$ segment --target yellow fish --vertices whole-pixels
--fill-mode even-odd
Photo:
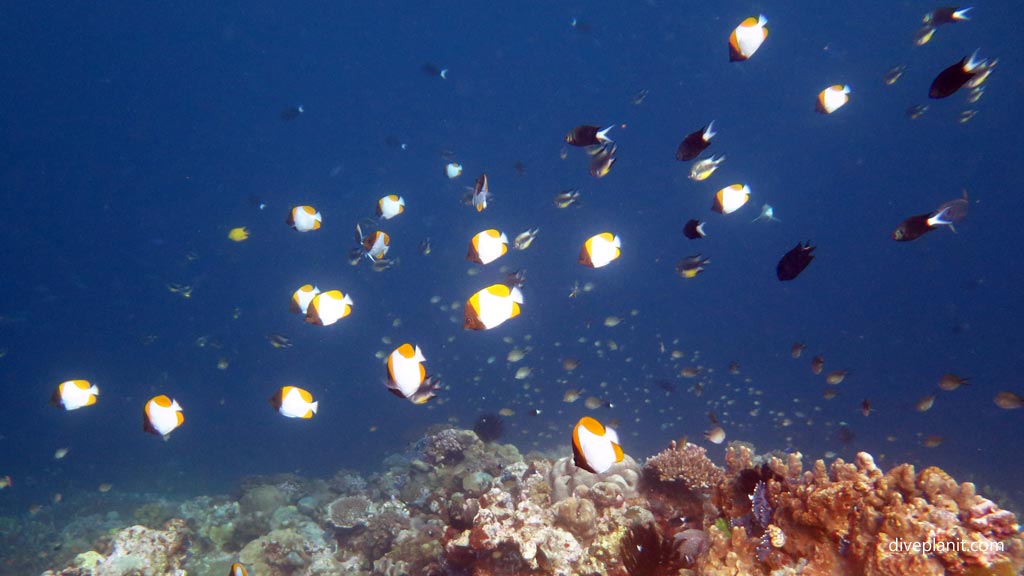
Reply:
[[[710,158],[698,161],[692,167],[690,173],[689,178],[696,181],[703,181],[712,175],[717,169],[720,164],[725,161],[725,155],[717,157],[713,156]]]
[[[247,240],[249,237],[249,232],[246,227],[237,227],[230,230],[228,236],[229,239],[235,242],[241,242]]]

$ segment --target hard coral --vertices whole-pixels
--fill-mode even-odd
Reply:
[[[446,429],[424,438],[423,455],[427,463],[435,465],[457,463],[465,457],[465,452],[475,445],[482,444],[476,433],[466,430]]]
[[[328,505],[326,511],[326,521],[337,529],[351,529],[362,526],[366,526],[372,513],[372,502],[364,496],[344,496],[335,500]]]
[[[934,466],[917,473],[912,465],[903,464],[883,473],[869,454],[861,452],[851,464],[838,459],[829,466],[819,459],[810,470],[802,470],[800,454],[789,455],[786,461],[775,457],[764,466],[771,471],[757,473],[767,484],[766,498],[774,510],[769,528],[764,536],[749,535],[740,521],[728,539],[712,529],[712,551],[699,562],[703,574],[729,573],[743,557],[745,573],[766,574],[772,570],[793,570],[798,567],[814,573],[855,573],[869,575],[926,574],[977,574],[979,569],[994,573],[1009,567],[1016,571],[1024,567],[1024,542],[1014,516],[976,493],[974,484],[958,482]],[[755,461],[751,452],[742,447],[730,450],[727,456],[730,476],[716,491],[716,501],[735,524],[751,511],[735,505],[734,486]]]
[[[113,548],[110,554],[104,557],[94,551],[87,555],[79,555],[79,564],[56,573],[47,571],[46,574],[58,574],[62,576],[122,576],[126,574],[144,574],[154,576],[176,576],[184,573],[183,566],[188,556],[189,540],[189,532],[184,520],[172,519],[166,523],[163,530],[152,529],[139,525],[120,530],[113,538]]]
[[[692,491],[697,492],[707,491],[723,480],[725,476],[724,471],[709,459],[704,448],[692,443],[685,442],[680,445],[672,446],[648,459],[644,466],[644,471],[647,476],[660,482],[678,484]]]
[[[553,464],[548,472],[548,482],[551,488],[551,497],[553,501],[559,501],[573,495],[586,496],[595,485],[602,483],[611,483],[618,484],[621,489],[621,497],[626,500],[638,497],[638,486],[640,478],[640,467],[630,456],[626,455],[623,461],[615,464],[607,471],[601,474],[594,474],[575,466],[571,457],[564,457],[558,460]],[[600,488],[602,494],[609,492],[608,486]],[[614,505],[618,507],[618,503],[610,502]]]

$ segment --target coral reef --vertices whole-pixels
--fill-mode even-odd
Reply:
[[[113,537],[109,554],[104,555],[94,550],[77,556],[73,566],[60,571],[47,571],[42,576],[128,576],[134,574],[145,574],[149,576],[182,576],[186,573],[183,567],[189,551],[189,531],[184,520],[172,519],[166,523],[163,530],[154,529],[139,525],[130,527],[120,531]]]
[[[800,453],[756,455],[751,445],[735,442],[727,448],[724,469],[712,462],[702,447],[689,443],[675,444],[640,465],[629,456],[601,475],[578,469],[568,455],[553,460],[538,454],[524,459],[513,445],[482,442],[473,431],[438,428],[403,452],[386,458],[382,471],[368,476],[342,470],[326,481],[289,475],[246,478],[239,498],[202,496],[176,504],[156,498],[136,498],[122,516],[149,523],[174,515],[161,530],[138,526],[125,528],[118,514],[86,515],[67,525],[61,556],[69,567],[46,576],[95,576],[221,574],[236,560],[260,576],[392,575],[503,574],[616,576],[842,574],[888,575],[945,574],[972,576],[1019,573],[1024,565],[1024,543],[1015,516],[978,494],[973,483],[959,483],[938,468],[916,469],[906,463],[883,472],[868,453],[859,453],[853,463],[816,461],[806,470]]]
[[[709,552],[699,560],[701,574],[769,574],[775,571],[880,575],[913,574],[984,574],[1007,570],[1016,574],[1024,565],[1024,544],[1014,515],[977,494],[973,483],[958,483],[934,466],[917,473],[912,465],[903,464],[883,473],[868,453],[858,453],[853,464],[838,459],[829,466],[819,459],[810,470],[803,470],[801,454],[791,454],[784,460],[773,456],[757,465],[749,447],[733,446],[727,452],[728,476],[716,492],[715,501],[734,525],[728,537],[716,527],[710,530],[712,544]],[[751,470],[764,483],[765,497],[773,511],[757,510],[757,488],[749,494],[745,506],[738,495],[746,491],[742,483],[749,480]],[[757,524],[769,521],[760,537],[756,536]]]

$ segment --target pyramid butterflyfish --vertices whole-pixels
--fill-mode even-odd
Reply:
[[[828,86],[819,93],[816,104],[816,111],[823,114],[830,114],[846,104],[849,100],[850,89],[849,85],[837,85]]]
[[[617,258],[621,255],[621,241],[619,237],[610,232],[603,232],[587,239],[581,249],[578,260],[579,263],[593,268],[599,268],[605,266]]]
[[[318,407],[318,402],[313,400],[311,393],[301,388],[295,386],[287,385],[280,388],[269,400],[272,406],[282,415],[291,418],[300,418],[307,419],[311,418],[316,414]]]
[[[478,233],[470,241],[466,259],[470,261],[485,265],[490,263],[507,253],[508,249],[508,239],[505,234],[495,229],[489,229]]]
[[[85,380],[77,379],[63,382],[57,386],[51,396],[51,404],[58,407],[62,407],[68,411],[74,410],[95,404],[99,393],[98,387]]]
[[[721,214],[726,215],[731,214],[743,206],[748,202],[750,195],[750,188],[745,184],[733,184],[719,190],[716,194],[712,206],[712,210]]]
[[[383,197],[378,200],[377,211],[377,215],[383,219],[388,220],[404,212],[405,206],[404,198],[400,196],[391,194]]]
[[[756,17],[749,17],[733,30],[729,38],[730,61],[744,61],[751,57],[761,46],[768,36],[767,19],[763,14]]]
[[[183,424],[184,420],[183,411],[178,402],[165,395],[160,395],[150,399],[144,406],[144,423],[143,427],[146,432],[161,436],[166,440],[173,431]]]
[[[313,206],[297,206],[292,208],[286,222],[289,225],[299,232],[306,232],[314,230],[318,230],[321,226],[322,218],[321,214]]]
[[[468,299],[465,307],[463,328],[473,330],[488,330],[496,327],[508,320],[519,315],[523,299],[521,290],[517,287],[510,287],[505,284],[494,284],[477,292]]]
[[[423,364],[426,360],[420,348],[406,342],[394,350],[387,359],[388,380],[387,385],[388,390],[400,397],[405,398],[416,404],[423,404],[436,395],[439,385],[438,379],[427,375]]]
[[[624,458],[617,433],[612,428],[606,427],[592,417],[582,417],[574,428],[572,440],[575,466],[596,474],[604,473],[616,463],[621,462]]]
[[[291,312],[298,314],[307,314],[309,305],[316,295],[320,294],[320,290],[316,287],[310,284],[305,284],[296,290],[293,294],[291,301],[290,308]]]
[[[349,295],[343,293],[339,290],[330,290],[314,296],[308,306],[306,317],[306,322],[323,326],[331,325],[350,314],[353,302]]]

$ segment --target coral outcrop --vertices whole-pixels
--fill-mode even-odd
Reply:
[[[716,492],[716,502],[735,526],[729,535],[712,528],[712,547],[699,563],[701,574],[744,574],[805,573],[885,575],[912,574],[1016,574],[1024,565],[1024,542],[1014,515],[977,494],[973,483],[958,483],[938,468],[930,467],[918,472],[907,463],[882,472],[868,453],[860,452],[851,464],[837,458],[829,467],[821,459],[804,471],[801,454],[769,458],[757,465],[749,447],[730,447],[727,457],[729,475]],[[750,521],[752,495],[744,504],[739,495],[746,491],[744,484],[754,474],[767,489],[765,497],[772,509],[770,522],[758,536],[757,522]]]
[[[536,454],[525,460],[514,446],[481,442],[471,430],[437,429],[403,452],[387,458],[383,471],[367,476],[344,470],[325,481],[288,475],[248,478],[238,499],[201,497],[177,505],[159,498],[133,503],[134,518],[152,523],[169,514],[175,517],[158,530],[141,526],[109,528],[117,513],[94,525],[113,535],[82,542],[81,532],[67,543],[69,568],[46,576],[95,576],[221,574],[236,560],[262,576],[390,575],[499,574],[596,576],[850,574],[873,576],[943,574],[970,576],[1016,574],[1024,567],[1024,544],[1015,515],[978,494],[973,483],[959,483],[937,467],[918,470],[906,463],[883,472],[868,453],[859,453],[853,462],[818,460],[806,468],[800,453],[756,455],[751,445],[735,442],[727,448],[724,469],[713,462],[702,447],[690,443],[674,444],[640,465],[629,456],[601,475],[576,468],[570,456],[551,459]]]
[[[154,529],[139,525],[120,530],[112,539],[110,552],[105,555],[96,551],[92,551],[78,555],[73,566],[57,572],[47,571],[42,576],[125,576],[135,574],[144,574],[148,576],[183,576],[187,573],[183,568],[189,552],[189,531],[184,520],[172,519],[166,523],[163,529]]]

